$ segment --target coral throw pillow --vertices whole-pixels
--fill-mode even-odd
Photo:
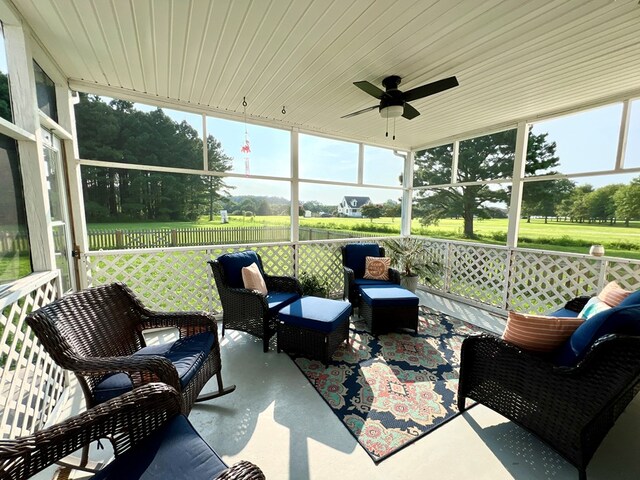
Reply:
[[[259,268],[256,263],[252,263],[250,266],[242,268],[242,276],[244,287],[250,290],[256,291],[263,295],[267,295],[267,289],[266,285]]]
[[[514,312],[509,312],[507,324],[502,337],[506,342],[513,344],[523,349],[538,352],[550,352],[556,349],[566,342],[572,334],[585,320],[581,318],[554,317],[530,314],[522,314]]]
[[[597,297],[604,302],[612,307],[616,307],[628,296],[634,292],[625,290],[620,287],[617,282],[613,281],[604,287],[604,289],[599,293]]]
[[[390,258],[384,257],[375,257],[367,256],[365,259],[365,272],[363,278],[368,279],[389,281],[389,276],[388,271],[390,267]]]

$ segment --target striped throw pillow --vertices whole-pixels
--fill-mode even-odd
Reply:
[[[606,285],[602,291],[598,294],[598,298],[604,302],[612,307],[614,307],[621,303],[623,300],[633,292],[625,290],[620,287],[617,282],[613,281]]]
[[[550,352],[561,346],[585,320],[581,318],[553,317],[541,315],[527,314],[522,314],[514,312],[509,312],[507,324],[502,337],[506,342],[516,345],[524,350],[528,350],[536,352]]]

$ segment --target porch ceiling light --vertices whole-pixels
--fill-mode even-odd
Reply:
[[[404,105],[391,105],[380,108],[380,114],[382,118],[397,118],[402,116],[404,112]]]

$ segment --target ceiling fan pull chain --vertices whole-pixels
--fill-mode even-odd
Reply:
[[[385,136],[388,137],[389,135],[389,131],[388,133],[389,127],[388,129],[389,120],[388,113],[387,111],[386,122],[386,131]]]

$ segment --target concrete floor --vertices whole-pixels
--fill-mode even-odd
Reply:
[[[231,395],[195,405],[189,418],[197,430],[228,464],[244,459],[259,465],[269,479],[318,480],[341,478],[375,480],[417,477],[436,479],[577,479],[577,471],[550,448],[525,431],[494,412],[480,405],[459,416],[377,465],[370,458],[285,353],[277,354],[274,348],[265,355],[260,341],[243,333],[228,331],[222,342],[223,377],[226,383],[235,383],[238,389]],[[640,395],[625,411],[601,445],[588,468],[589,479],[640,479]],[[421,303],[499,333],[503,330],[504,321],[483,311],[420,291]],[[215,389],[215,380],[204,389]]]

